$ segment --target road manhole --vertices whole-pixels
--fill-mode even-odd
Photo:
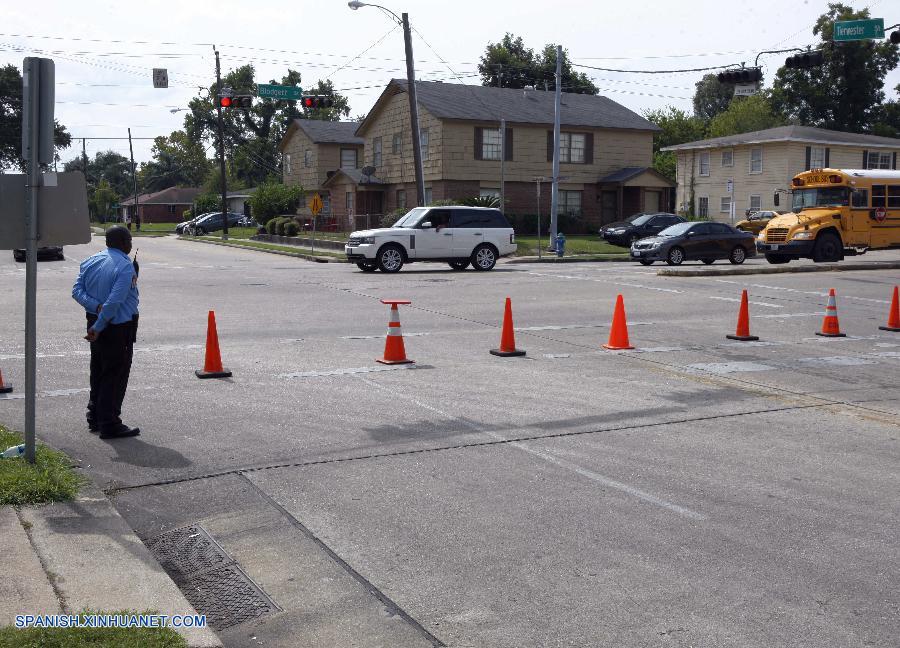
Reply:
[[[198,612],[206,615],[208,624],[215,630],[222,630],[281,610],[262,589],[253,582],[215,540],[199,524],[186,527],[172,530],[145,541],[147,547]]]

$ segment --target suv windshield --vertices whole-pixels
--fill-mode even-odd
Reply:
[[[794,189],[793,193],[792,206],[792,211],[797,212],[805,208],[829,206],[849,206],[849,190],[845,187],[828,187],[826,188]]]
[[[397,228],[401,227],[406,228],[414,227],[419,219],[426,213],[428,208],[424,207],[417,207],[410,211],[393,225],[392,227]]]
[[[670,237],[679,236],[685,233],[689,229],[691,228],[694,223],[690,222],[682,222],[662,230],[659,234],[659,236]]]

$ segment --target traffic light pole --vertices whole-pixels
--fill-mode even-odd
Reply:
[[[128,129],[128,137],[132,172],[135,209],[135,218],[136,228],[139,232],[141,228],[141,218],[139,208],[139,200],[137,188],[136,170],[136,166],[134,161],[132,139],[130,126]]]
[[[425,206],[425,199],[424,174],[421,147],[419,122],[412,46],[409,22],[407,13],[401,13],[404,36],[409,103],[411,120],[413,152],[417,195],[417,206]]]
[[[220,68],[219,53],[214,47],[216,66],[216,94],[215,101],[217,113],[217,123],[219,151],[219,159],[221,183],[221,192],[222,200],[221,207],[223,219],[223,229],[222,240],[228,240],[227,186],[225,162],[223,126],[223,118],[220,94],[221,95],[222,87],[220,73]]]

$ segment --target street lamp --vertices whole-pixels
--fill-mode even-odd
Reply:
[[[416,179],[417,199],[417,206],[425,206],[424,174],[421,150],[420,134],[413,57],[410,28],[407,13],[402,13],[400,18],[393,11],[376,4],[360,2],[359,0],[351,0],[348,4],[349,8],[353,10],[368,6],[378,8],[390,15],[403,27],[405,46],[409,104],[410,109],[414,163]]]

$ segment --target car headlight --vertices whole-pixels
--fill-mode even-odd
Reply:
[[[368,236],[366,237],[361,237],[359,238],[360,244],[374,244],[375,240],[375,236]]]
[[[757,240],[760,241],[765,241],[766,239],[765,231],[760,231],[758,235],[757,236]]]
[[[814,233],[810,231],[801,231],[791,236],[792,240],[810,240],[815,238]]]

